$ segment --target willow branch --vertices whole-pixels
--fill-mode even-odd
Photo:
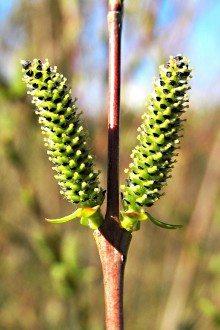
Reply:
[[[108,12],[108,22],[109,44],[109,81],[108,104],[108,168],[107,191],[107,222],[110,215],[113,218],[118,221],[119,217],[119,144],[120,112],[120,84],[121,50],[121,35],[123,11],[123,1],[109,1]]]
[[[121,34],[123,10],[123,1],[110,1],[108,8],[109,53],[109,81],[108,104],[108,167],[107,190],[107,210],[104,225],[94,232],[94,236],[96,241],[102,265],[104,286],[106,325],[106,330],[123,330],[123,292],[124,272],[127,253],[131,239],[131,234],[123,229],[119,226],[119,132],[120,110],[120,72],[121,50]]]

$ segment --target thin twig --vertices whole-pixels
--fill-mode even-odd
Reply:
[[[123,11],[123,7],[122,1],[115,0],[113,1],[109,1],[108,12],[108,22],[109,44],[109,79],[108,102],[108,169],[107,192],[108,192],[107,199],[107,218],[112,215],[117,221],[119,217],[119,139],[120,117],[120,83],[121,49],[121,35]]]
[[[94,236],[97,244],[102,265],[104,282],[106,323],[106,330],[123,330],[123,292],[124,272],[127,253],[131,239],[131,234],[120,228],[119,223],[119,138],[120,104],[120,72],[121,50],[121,34],[123,10],[123,1],[115,0],[109,0],[108,13],[109,47],[109,82],[108,105],[108,168],[107,191],[107,208],[105,222],[103,226],[94,232]]]

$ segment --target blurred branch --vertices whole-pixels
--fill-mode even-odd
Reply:
[[[220,169],[220,159],[218,156],[220,153],[220,134],[218,133],[211,149],[204,176],[200,188],[192,215],[186,232],[185,241],[179,256],[170,292],[159,330],[176,330],[181,322],[181,319],[190,291],[195,274],[200,261],[198,253],[196,253],[206,239],[209,233],[213,219],[212,217],[215,206],[217,194],[219,190],[220,174],[219,167]]]

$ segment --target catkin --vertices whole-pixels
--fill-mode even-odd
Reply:
[[[131,157],[132,161],[129,166],[125,171],[128,175],[126,184],[121,186],[122,194],[122,203],[125,211],[142,212],[144,208],[152,206],[163,194],[161,190],[170,176],[175,161],[176,151],[179,147],[179,139],[182,133],[182,125],[183,121],[181,117],[188,105],[188,96],[186,93],[190,88],[187,83],[191,77],[191,69],[189,69],[189,62],[186,57],[179,55],[171,57],[168,63],[159,67],[159,79],[154,79],[154,91],[149,97],[149,102],[147,106],[146,112],[143,116],[143,123],[138,129],[138,143],[132,152]]]
[[[82,119],[80,118],[81,114],[78,110],[76,104],[76,100],[71,98],[71,90],[66,84],[66,79],[62,74],[58,73],[56,67],[52,68],[47,60],[43,63],[39,60],[35,59],[32,61],[22,61],[22,64],[24,76],[23,80],[26,84],[32,97],[32,102],[36,107],[35,113],[37,114],[43,135],[45,144],[50,161],[54,164],[53,169],[56,173],[55,177],[61,189],[61,194],[72,203],[78,204],[82,207],[93,207],[102,204],[104,197],[104,190],[99,187],[99,181],[98,177],[99,173],[94,171],[94,160],[87,145],[88,135],[88,131],[84,128]]]

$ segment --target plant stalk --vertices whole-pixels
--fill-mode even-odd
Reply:
[[[106,325],[106,330],[123,330],[124,323],[123,318],[123,290],[125,263],[130,242],[132,237],[131,234],[121,228],[119,224],[119,137],[120,115],[120,78],[121,56],[121,35],[123,11],[123,1],[115,0],[109,0],[108,7],[108,22],[109,44],[109,70],[108,105],[108,167],[107,190],[107,210],[104,225],[94,232],[94,235],[98,249],[102,266],[103,274],[105,303]]]
[[[108,7],[108,23],[109,45],[109,70],[108,93],[108,160],[107,199],[107,215],[114,216],[116,220],[119,218],[119,137],[120,115],[120,93],[121,49],[121,36],[123,12],[123,6],[122,2],[116,0],[112,1],[110,0]]]
[[[123,304],[123,295],[124,273],[128,249],[132,237],[130,233],[120,228],[117,222],[113,219],[109,219],[102,227],[94,231],[94,235],[98,249],[102,266],[104,286],[105,310],[106,330],[124,330]]]

